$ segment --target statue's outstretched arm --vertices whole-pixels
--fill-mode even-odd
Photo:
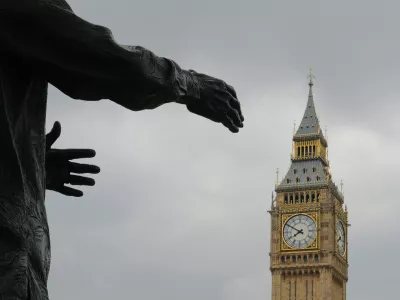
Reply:
[[[189,111],[220,123],[234,132],[238,132],[244,119],[242,115],[240,105],[234,89],[223,81],[194,71],[182,70],[174,61],[157,56],[142,47],[134,46],[122,46],[116,43],[109,29],[88,22],[76,16],[64,0],[0,0],[0,54],[19,56],[28,63],[37,66],[33,69],[63,92],[73,98],[85,100],[109,99],[131,110],[151,109],[168,102],[185,103]]]
[[[49,82],[71,97],[76,99],[91,100],[110,99],[132,110],[138,110],[155,107],[168,102],[178,101],[182,97],[188,95],[199,96],[198,86],[193,82],[193,77],[191,73],[181,69],[176,63],[171,60],[159,57],[142,47],[126,46],[121,46],[114,41],[111,31],[104,27],[92,24],[76,16],[64,0],[1,0],[0,5],[0,45],[11,53],[15,53],[40,66],[38,69],[46,76]]]

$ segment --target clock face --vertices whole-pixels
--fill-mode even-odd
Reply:
[[[346,248],[345,232],[343,224],[339,219],[337,222],[337,247],[339,254],[343,256],[345,254]]]
[[[284,225],[284,239],[287,244],[288,245],[293,248],[299,249],[303,249],[309,247],[313,242],[316,238],[317,234],[317,230],[315,222],[312,218],[307,215],[300,214],[292,217],[288,219]]]

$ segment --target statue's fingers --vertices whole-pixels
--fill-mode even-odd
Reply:
[[[53,126],[53,127],[50,132],[46,135],[46,150],[49,150],[58,138],[60,137],[61,133],[61,126],[60,122],[56,121]]]
[[[63,186],[57,190],[60,193],[66,196],[80,197],[83,196],[83,192],[79,190],[71,188],[66,186]]]
[[[62,149],[58,151],[60,151],[65,159],[69,160],[87,158],[91,158],[95,157],[96,153],[95,150],[91,149]]]
[[[95,180],[91,178],[82,176],[74,175],[70,175],[67,180],[66,182],[67,184],[76,185],[80,185],[91,186],[95,185]]]
[[[239,129],[234,123],[231,119],[228,114],[225,114],[225,116],[222,122],[220,122],[232,132],[235,133],[239,132]]]
[[[187,109],[191,112],[198,115],[206,118],[214,122],[221,122],[221,118],[217,112],[215,112],[208,108],[204,105],[204,108],[202,105],[201,107],[197,106],[187,106]]]
[[[88,173],[93,174],[97,174],[100,172],[100,168],[98,166],[94,165],[86,164],[82,164],[73,162],[69,162],[68,167],[69,172],[74,173],[81,174]]]
[[[232,97],[231,102],[230,100],[230,105],[237,110],[243,123],[244,119],[242,112],[240,103],[237,96],[236,92],[234,88],[228,84],[225,83],[226,89]]]
[[[240,102],[238,101],[236,97],[232,97],[231,101],[230,102],[231,107],[235,109],[238,113],[241,121],[242,122],[244,121],[244,117],[242,113]]]
[[[228,111],[226,113],[229,117],[232,122],[233,122],[236,127],[243,127],[243,122],[242,124],[241,118],[237,110],[234,108],[230,106],[229,105]]]
[[[234,98],[238,99],[237,98],[237,97],[235,89],[230,85],[225,83],[226,87],[226,88],[230,94],[234,96]]]

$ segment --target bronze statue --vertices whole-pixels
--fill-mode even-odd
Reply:
[[[17,299],[29,300],[48,299],[47,282],[50,265],[50,241],[44,200],[46,188],[71,196],[81,196],[82,192],[64,185],[94,185],[93,179],[71,174],[96,173],[100,172],[99,167],[79,164],[69,161],[73,159],[94,156],[94,151],[78,149],[59,150],[50,148],[60,134],[60,124],[56,123],[46,139],[45,128],[47,90],[48,82],[73,99],[92,101],[107,99],[134,111],[153,109],[161,105],[174,102],[187,106],[189,111],[224,125],[232,132],[238,132],[243,125],[244,118],[234,89],[223,81],[191,70],[182,70],[174,61],[159,57],[144,48],[136,46],[121,46],[115,42],[109,29],[89,23],[75,15],[69,5],[63,0],[0,0],[0,130],[1,144],[0,167],[0,300]]]

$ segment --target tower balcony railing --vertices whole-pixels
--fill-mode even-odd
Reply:
[[[298,159],[312,158],[316,158],[321,156],[316,153],[312,153],[308,154],[298,155],[293,155],[292,153],[291,158],[295,160]]]
[[[309,154],[299,155],[295,155],[291,154],[291,160],[297,160],[312,159],[319,158],[323,160],[328,166],[329,164],[329,160],[325,159],[324,157],[319,154],[315,153],[311,153]]]

